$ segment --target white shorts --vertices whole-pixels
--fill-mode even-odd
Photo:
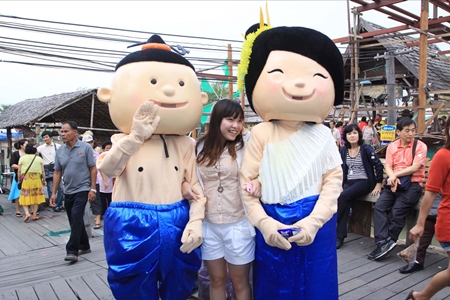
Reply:
[[[203,221],[203,242],[201,247],[202,257],[203,260],[214,260],[224,258],[229,263],[236,265],[243,265],[252,262],[255,257],[255,229],[250,223],[247,218],[246,218],[237,222],[226,224],[214,224],[207,221]]]

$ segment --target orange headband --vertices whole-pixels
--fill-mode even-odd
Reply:
[[[171,48],[167,45],[159,43],[147,43],[142,46],[142,50],[153,49],[159,49],[164,50],[171,51]]]

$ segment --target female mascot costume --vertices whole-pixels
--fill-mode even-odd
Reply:
[[[342,103],[344,76],[342,55],[332,41],[322,33],[308,28],[298,27],[272,27],[261,22],[249,28],[243,47],[238,79],[240,87],[245,83],[246,93],[251,107],[264,121],[253,128],[241,169],[241,182],[248,182],[258,177],[262,187],[262,197],[258,199],[242,192],[250,221],[257,229],[256,244],[256,256],[254,268],[254,298],[258,300],[338,299],[337,259],[335,246],[337,199],[341,191],[342,179],[341,160],[329,128],[320,124],[330,112],[333,106]],[[286,239],[277,230],[288,228],[300,228],[301,232]]]

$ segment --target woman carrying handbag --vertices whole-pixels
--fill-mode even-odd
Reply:
[[[21,191],[19,201],[24,210],[26,215],[23,222],[27,222],[31,216],[28,209],[29,204],[31,207],[33,216],[32,217],[33,220],[38,220],[39,218],[37,214],[39,204],[45,202],[45,197],[43,193],[42,187],[46,185],[44,168],[42,158],[36,155],[37,152],[36,145],[32,143],[28,143],[25,148],[25,156],[20,157],[19,163],[18,176],[21,182]]]

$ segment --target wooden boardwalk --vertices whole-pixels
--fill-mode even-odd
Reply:
[[[24,223],[23,219],[15,216],[14,204],[8,202],[6,194],[0,194],[0,203],[5,211],[0,218],[0,299],[32,299],[51,300],[55,299],[74,300],[114,299],[106,281],[107,267],[103,245],[102,229],[92,231],[91,245],[92,253],[80,256],[78,263],[72,264],[64,261],[66,243],[69,236],[69,226],[66,213],[55,213],[50,210],[40,211],[41,220]],[[448,263],[446,256],[435,253],[427,253],[425,270],[408,275],[399,274],[398,269],[405,264],[394,254],[402,249],[399,245],[389,257],[379,262],[367,260],[367,255],[375,247],[372,239],[352,234],[346,240],[344,245],[338,252],[339,276],[339,292],[341,300],[372,299],[404,299],[411,289],[421,290],[433,275],[446,268]],[[450,288],[446,288],[432,299],[450,299]]]

